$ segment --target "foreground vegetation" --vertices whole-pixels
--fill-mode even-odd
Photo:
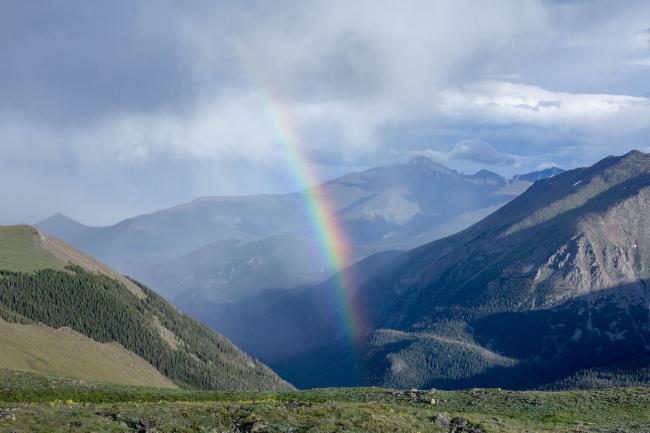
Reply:
[[[10,323],[0,319],[0,368],[71,377],[86,380],[129,385],[165,388],[177,388],[171,381],[143,359],[118,344],[112,343],[99,343],[68,328],[55,329],[39,324],[28,324]]]
[[[375,388],[335,389],[277,392],[207,392],[145,388],[87,383],[70,379],[46,377],[28,373],[0,370],[0,432],[22,433],[27,432],[220,432],[469,432],[650,432],[650,388],[634,388],[587,391],[547,392],[518,392],[476,389],[463,391],[397,391]]]

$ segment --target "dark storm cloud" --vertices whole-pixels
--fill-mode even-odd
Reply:
[[[192,101],[197,89],[187,69],[188,59],[184,57],[181,46],[169,26],[173,13],[161,2],[159,7],[145,7],[145,3],[121,0],[105,2],[97,1],[3,1],[0,15],[0,111],[38,121],[61,121],[82,123],[99,116],[107,116],[116,111],[154,109],[167,104],[175,106]]]

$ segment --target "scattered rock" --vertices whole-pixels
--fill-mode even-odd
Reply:
[[[11,410],[0,410],[0,421],[12,421],[16,420],[14,412]]]
[[[157,433],[157,431],[153,425],[153,421],[139,420],[137,421],[127,421],[128,427],[132,429],[134,433]]]
[[[135,421],[124,419],[121,413],[117,412],[97,412],[96,415],[104,417],[116,422],[129,428],[135,433],[157,433],[157,431],[154,427],[154,421],[142,420]]]
[[[455,417],[449,422],[448,433],[487,433],[477,425],[472,423],[465,418],[459,417]]]
[[[266,424],[259,422],[247,422],[243,424],[242,424],[240,428],[241,431],[245,433],[261,433],[266,432],[268,427]]]
[[[113,421],[117,421],[121,420],[122,416],[119,412],[97,412],[96,415],[99,416],[107,418]]]
[[[402,400],[411,400],[412,402],[423,403],[431,403],[432,395],[436,393],[436,390],[422,390],[412,389],[408,391],[394,392],[393,395],[398,396]]]
[[[0,421],[16,421],[16,418],[15,409],[0,409]]]
[[[439,413],[435,415],[433,420],[437,426],[447,429],[449,427],[450,423],[450,418],[447,414],[443,413]]]
[[[295,401],[290,401],[287,405],[286,403],[286,407],[290,409],[295,409],[303,407],[311,407],[313,403],[309,402]]]

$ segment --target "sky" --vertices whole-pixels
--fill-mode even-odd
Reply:
[[[58,211],[87,224],[102,225],[204,196],[286,192],[300,188],[292,180],[290,163],[277,122],[293,124],[309,163],[323,180],[374,166],[402,162],[421,153],[446,165],[468,173],[484,168],[509,176],[555,165],[565,168],[590,165],[603,157],[636,149],[650,151],[650,1],[394,1],[386,0],[236,1],[94,0],[3,0],[0,9],[0,224],[34,223]]]

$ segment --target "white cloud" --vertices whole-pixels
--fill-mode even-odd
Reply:
[[[625,95],[576,93],[549,91],[537,86],[497,81],[485,81],[442,91],[440,95],[440,108],[443,113],[449,116],[475,119],[484,122],[499,124],[515,123],[549,127],[572,128],[588,132],[593,131],[601,131],[606,128],[613,132],[623,129],[642,129],[650,126],[650,99]]]
[[[452,159],[459,159],[473,162],[493,165],[516,166],[520,164],[520,160],[517,156],[500,152],[491,144],[481,140],[475,139],[464,140],[456,144],[453,149],[449,152],[448,157]]]
[[[446,164],[452,161],[465,161],[471,163],[480,165],[507,166],[518,167],[521,163],[522,158],[519,156],[501,152],[491,144],[482,140],[474,139],[466,139],[455,144],[452,149],[448,151],[444,151],[429,149],[413,152],[410,154],[424,155],[440,163]]]
[[[543,170],[555,167],[559,167],[557,166],[559,165],[552,161],[546,161],[536,166],[537,170]]]

